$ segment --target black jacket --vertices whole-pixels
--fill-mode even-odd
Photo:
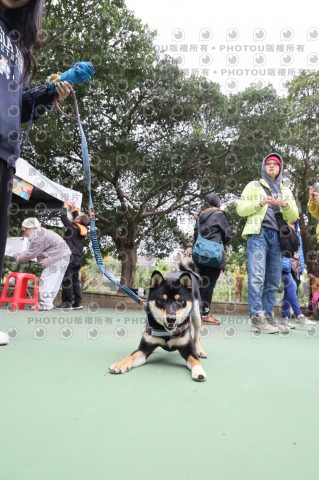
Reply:
[[[29,122],[31,118],[34,106],[34,112],[33,119],[37,119],[53,108],[53,95],[48,93],[46,86],[41,86],[31,90],[24,90],[20,82],[23,69],[23,57],[18,47],[14,41],[10,39],[10,32],[13,28],[11,22],[6,18],[5,13],[0,9],[0,158],[6,161],[10,166],[15,167],[16,160],[20,155],[21,123]]]
[[[61,220],[66,228],[66,233],[65,231],[64,239],[69,247],[73,255],[82,256],[86,234],[83,235],[84,232],[87,231],[86,226],[81,228],[77,223],[70,221],[67,217],[67,210],[63,207],[61,214]],[[79,215],[77,211],[72,212],[73,220]]]
[[[217,210],[211,210],[204,213],[199,217],[200,231],[200,235],[206,239],[216,241],[216,242],[225,244],[230,241],[233,235],[231,228],[230,228],[226,218],[224,212]],[[194,242],[196,241],[198,234],[197,219],[196,221],[194,232]],[[224,269],[224,254],[220,265],[215,268]]]

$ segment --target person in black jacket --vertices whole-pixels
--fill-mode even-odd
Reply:
[[[0,0],[0,149],[0,278],[2,278],[2,273],[6,241],[10,216],[10,208],[12,197],[12,182],[15,170],[15,162],[20,155],[21,123],[28,122],[32,119],[37,119],[53,108],[53,95],[49,94],[45,85],[29,90],[28,74],[33,67],[33,75],[36,70],[36,62],[33,54],[39,43],[39,34],[42,28],[42,13],[44,0]],[[62,82],[57,88],[59,100],[63,100],[70,92],[70,83]],[[0,344],[9,343],[4,340],[3,334]]]
[[[79,271],[82,265],[82,256],[85,238],[88,232],[87,228],[90,223],[89,217],[83,213],[79,214],[74,202],[69,202],[65,201],[61,214],[61,220],[66,228],[64,239],[68,245],[72,253],[71,259],[63,279],[62,286],[62,303],[56,308],[67,309],[82,309],[81,287],[79,281]],[[73,221],[70,221],[67,216],[67,208],[68,206],[71,210]],[[74,295],[74,302],[72,305],[72,299]]]
[[[220,199],[218,195],[211,193],[206,196],[204,203],[199,214],[199,221],[200,235],[206,239],[225,244],[232,238],[232,232],[229,226],[224,213],[220,208]],[[220,321],[210,314],[210,309],[214,288],[219,277],[221,270],[224,270],[224,255],[218,267],[211,267],[198,264],[195,260],[196,270],[201,277],[200,286],[202,323],[206,324],[212,324],[219,325]],[[194,243],[198,235],[197,221],[194,231]]]

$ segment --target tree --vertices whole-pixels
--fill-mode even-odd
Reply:
[[[227,154],[224,158],[225,164],[224,172],[225,190],[229,199],[234,195],[238,197],[247,183],[260,177],[262,160],[267,154],[278,150],[282,136],[282,132],[287,120],[287,109],[285,100],[280,98],[271,85],[259,90],[252,87],[247,88],[242,92],[230,96],[223,118],[223,132],[222,143]]]
[[[201,164],[201,138],[199,127],[203,115],[209,116],[211,124],[215,118],[216,124],[225,99],[217,85],[195,78],[186,79],[170,57],[159,57],[152,45],[153,34],[127,10],[122,2],[86,2],[61,0],[56,3],[48,3],[46,14],[46,34],[43,48],[39,57],[39,63],[54,71],[70,67],[75,60],[91,60],[96,69],[96,77],[94,81],[76,88],[79,106],[91,154],[91,166],[96,216],[102,247],[115,246],[122,263],[121,283],[133,287],[138,248],[162,256],[187,239],[179,228],[177,215],[199,196],[198,183],[207,164]],[[84,193],[84,205],[87,205],[87,191],[82,170],[82,161],[78,133],[73,126],[51,114],[43,125],[35,125],[32,137],[36,150],[34,163],[50,177]],[[75,26],[67,20],[75,14]],[[37,78],[44,75],[42,66]],[[92,36],[91,31],[99,33]]]
[[[47,74],[69,68],[77,60],[91,60],[97,70],[93,81],[76,87],[79,108],[91,155],[92,186],[102,254],[116,251],[122,263],[121,282],[130,287],[134,286],[137,252],[162,257],[178,246],[187,247],[187,238],[179,226],[178,219],[181,213],[195,214],[204,196],[211,191],[218,193],[229,202],[239,195],[244,185],[259,171],[262,158],[275,146],[284,117],[281,101],[271,87],[260,90],[250,89],[229,98],[221,94],[219,86],[204,79],[193,77],[186,79],[171,58],[157,54],[152,43],[154,34],[129,12],[123,2],[106,0],[100,2],[73,0],[47,3],[45,26],[44,46],[38,57],[40,67],[36,78],[42,81]],[[83,174],[79,135],[73,124],[51,113],[42,124],[35,124],[30,136],[34,147],[29,152],[33,164],[51,178],[84,193],[84,206],[88,203],[87,187]],[[63,108],[70,114],[70,105]]]
[[[315,230],[316,222],[309,213],[307,205],[309,197],[309,187],[318,180],[319,168],[319,72],[304,72],[289,82],[287,102],[289,109],[289,116],[286,128],[283,132],[282,142],[285,147],[285,157],[287,161],[287,168],[300,212],[300,224],[304,253],[308,271],[319,277],[318,258]]]

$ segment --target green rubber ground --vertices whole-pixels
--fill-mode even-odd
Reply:
[[[84,310],[66,314],[56,311],[47,314],[22,312],[11,314],[1,309],[0,329],[10,333],[11,344],[0,348],[1,381],[0,480],[117,480],[128,479],[147,480],[211,478],[221,480],[263,479],[280,480],[318,479],[319,391],[318,375],[319,357],[319,328],[299,328],[286,337],[277,334],[257,337],[250,333],[248,317],[221,316],[221,326],[203,327],[202,344],[209,357],[201,362],[207,373],[207,382],[194,383],[178,352],[168,353],[158,348],[146,364],[123,375],[112,375],[107,372],[109,364],[122,359],[137,347],[144,322],[143,312],[130,311],[120,314],[104,309],[94,313]]]

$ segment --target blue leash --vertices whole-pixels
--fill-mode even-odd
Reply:
[[[89,193],[89,206],[90,228],[91,241],[96,261],[101,272],[113,283],[118,287],[127,295],[140,305],[141,301],[140,297],[134,293],[131,289],[118,283],[105,269],[102,258],[98,242],[95,221],[95,216],[93,203],[91,193],[91,176],[87,141],[83,130],[81,122],[76,97],[74,92],[72,89],[71,94],[73,98],[75,105],[76,119],[66,114],[59,108],[57,100],[57,94],[55,97],[55,104],[62,115],[71,120],[79,127],[81,138],[83,164],[88,185]]]

